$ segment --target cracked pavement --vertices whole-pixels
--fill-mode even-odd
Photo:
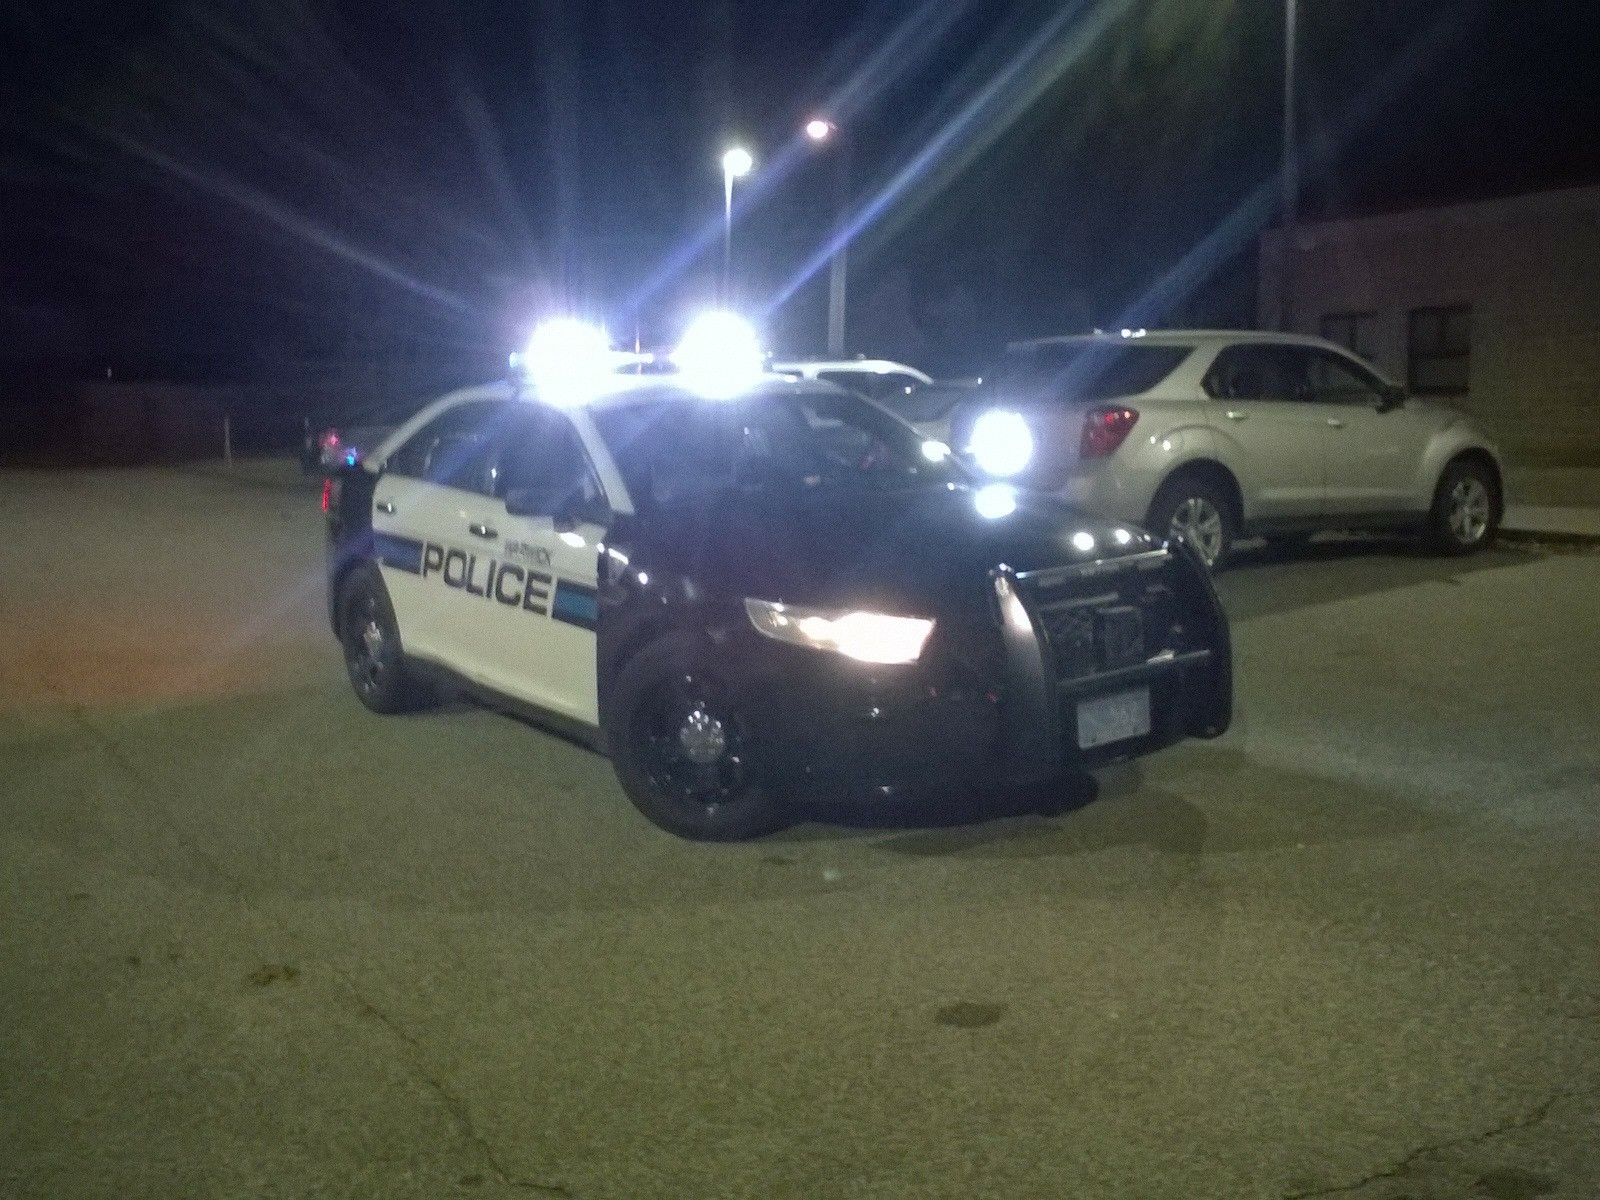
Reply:
[[[1229,736],[1103,773],[1091,804],[1045,794],[953,801],[935,819],[815,820],[751,846],[696,847],[659,834],[631,812],[601,758],[510,718],[461,705],[401,720],[371,717],[350,696],[322,618],[316,488],[267,464],[228,477],[214,469],[0,474],[0,998],[0,1193],[8,1197],[737,1197],[1149,1196],[1489,1200],[1600,1195],[1600,841],[1599,558],[1512,545],[1465,562],[1439,562],[1382,541],[1319,545],[1289,562],[1248,555],[1220,584],[1235,624],[1241,711]]]

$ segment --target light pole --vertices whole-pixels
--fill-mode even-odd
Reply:
[[[1293,304],[1295,243],[1298,214],[1298,169],[1296,137],[1296,100],[1295,89],[1297,0],[1285,0],[1284,87],[1282,166],[1283,192],[1283,210],[1280,270],[1279,323],[1281,330],[1291,331],[1293,326]]]
[[[731,299],[732,204],[734,179],[747,176],[754,166],[753,158],[748,150],[736,146],[726,151],[721,160],[724,178],[724,195],[725,199],[721,288],[721,303],[728,304]]]
[[[836,158],[835,191],[835,219],[832,235],[836,246],[830,260],[827,338],[827,353],[836,359],[844,354],[848,261],[848,248],[845,236],[849,193],[849,145],[836,124],[822,118],[814,118],[805,125],[806,136],[817,145],[834,142]]]

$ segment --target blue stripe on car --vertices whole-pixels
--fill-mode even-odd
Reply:
[[[561,579],[557,585],[551,613],[555,619],[589,630],[596,629],[598,610],[596,589]]]
[[[399,537],[384,533],[375,533],[373,543],[375,556],[383,565],[413,574],[421,574],[424,545],[422,541]]]

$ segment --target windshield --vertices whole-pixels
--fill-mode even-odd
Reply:
[[[1057,342],[1022,346],[1006,351],[989,390],[1044,400],[1067,402],[1097,401],[1139,395],[1162,383],[1193,351],[1193,346],[1145,345],[1107,345],[1091,342]]]
[[[596,409],[592,416],[632,495],[662,502],[737,486],[853,487],[886,490],[918,488],[965,481],[963,470],[947,458],[937,461],[924,449],[924,442],[892,417],[851,394],[820,391],[794,392],[769,391],[730,401],[706,401],[674,393],[632,404]]]

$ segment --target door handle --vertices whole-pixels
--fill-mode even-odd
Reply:
[[[1344,428],[1345,422],[1337,418],[1329,417],[1331,418],[1327,418],[1327,425],[1333,428]]]
[[[486,539],[493,539],[498,537],[497,530],[484,524],[476,523],[468,524],[468,531],[475,536]]]
[[[393,514],[396,510],[394,504],[386,500],[376,502],[375,507],[377,511],[387,514]]]
[[[1248,412],[1236,410],[1228,410],[1225,415],[1229,420],[1236,421],[1240,421],[1247,420],[1249,416]]]

